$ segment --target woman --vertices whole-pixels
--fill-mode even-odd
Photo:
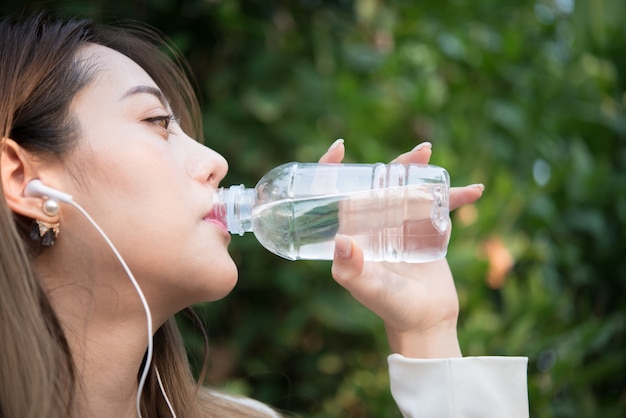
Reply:
[[[229,234],[210,217],[212,195],[227,171],[227,163],[219,154],[191,139],[201,135],[198,105],[180,62],[161,53],[162,42],[145,31],[97,27],[86,21],[63,21],[39,16],[19,21],[5,19],[0,25],[0,127],[2,134],[0,176],[4,199],[0,199],[0,320],[2,324],[0,372],[0,417],[168,417],[278,416],[270,408],[251,400],[235,398],[199,387],[193,380],[173,315],[195,303],[216,300],[228,295],[237,282],[237,270],[228,253]],[[525,358],[462,358],[456,335],[458,301],[450,271],[444,259],[427,265],[364,263],[361,249],[347,236],[337,236],[332,276],[354,296],[384,320],[393,355],[389,359],[393,394],[405,416],[453,416],[466,415],[527,416]],[[81,207],[61,203],[28,188],[34,179],[72,196]],[[482,195],[482,185],[454,189],[451,207],[472,203]],[[430,144],[423,144],[395,159],[402,163],[427,163],[431,154]],[[92,217],[115,245],[135,277],[129,274],[80,208]],[[343,142],[336,142],[319,161],[340,162],[344,154]],[[145,311],[142,296],[151,309]],[[154,329],[154,353],[150,338]]]

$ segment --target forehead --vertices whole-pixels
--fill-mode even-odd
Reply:
[[[83,129],[83,133],[92,132],[92,128],[106,126],[110,128],[112,120],[137,116],[137,112],[158,107],[169,109],[169,105],[157,85],[143,68],[126,56],[112,49],[100,45],[88,44],[79,51],[76,58],[84,65],[91,74],[89,83],[74,96],[70,105],[70,111],[77,119]]]
[[[98,80],[112,82],[119,85],[121,88],[133,86],[139,84],[157,87],[155,82],[151,78],[144,69],[131,59],[119,52],[105,46],[94,44],[88,44],[80,50],[77,57],[80,60],[84,60],[92,64],[95,69],[96,84]]]

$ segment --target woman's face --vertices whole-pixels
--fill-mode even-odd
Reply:
[[[75,175],[65,177],[66,191],[95,219],[119,250],[138,280],[151,305],[162,303],[175,303],[184,306],[197,302],[219,299],[231,291],[237,281],[237,270],[227,251],[230,237],[223,227],[207,218],[211,210],[213,193],[227,171],[227,162],[222,156],[187,136],[174,120],[169,121],[170,108],[156,84],[141,67],[124,55],[103,46],[91,45],[81,51],[80,56],[96,64],[96,78],[73,99],[71,111],[80,126],[80,138],[77,150],[70,154],[66,162]],[[85,259],[107,258],[111,271],[120,271],[110,252],[77,213],[70,211],[68,222],[76,225],[89,240],[79,251],[88,252]],[[82,232],[66,231],[76,237]]]

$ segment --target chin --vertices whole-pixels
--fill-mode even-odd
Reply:
[[[192,303],[211,302],[222,299],[232,292],[238,281],[238,272],[235,264],[232,261],[232,265],[227,268],[217,270],[213,269],[210,275],[204,274],[201,284],[192,294],[192,298],[197,299]]]

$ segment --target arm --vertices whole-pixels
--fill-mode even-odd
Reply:
[[[456,330],[459,311],[459,303],[451,271],[445,259],[423,264],[364,262],[362,250],[349,236],[337,235],[332,270],[333,277],[361,303],[377,314],[384,322],[392,354],[389,358],[392,394],[404,415],[413,417],[426,416],[527,416],[526,359],[487,357],[462,358]],[[484,188],[481,184],[451,189],[450,210],[475,202],[481,196]],[[428,163],[431,153],[430,143],[399,156],[395,161],[402,163]],[[343,157],[343,144],[339,143],[325,154],[320,162],[339,162]]]

